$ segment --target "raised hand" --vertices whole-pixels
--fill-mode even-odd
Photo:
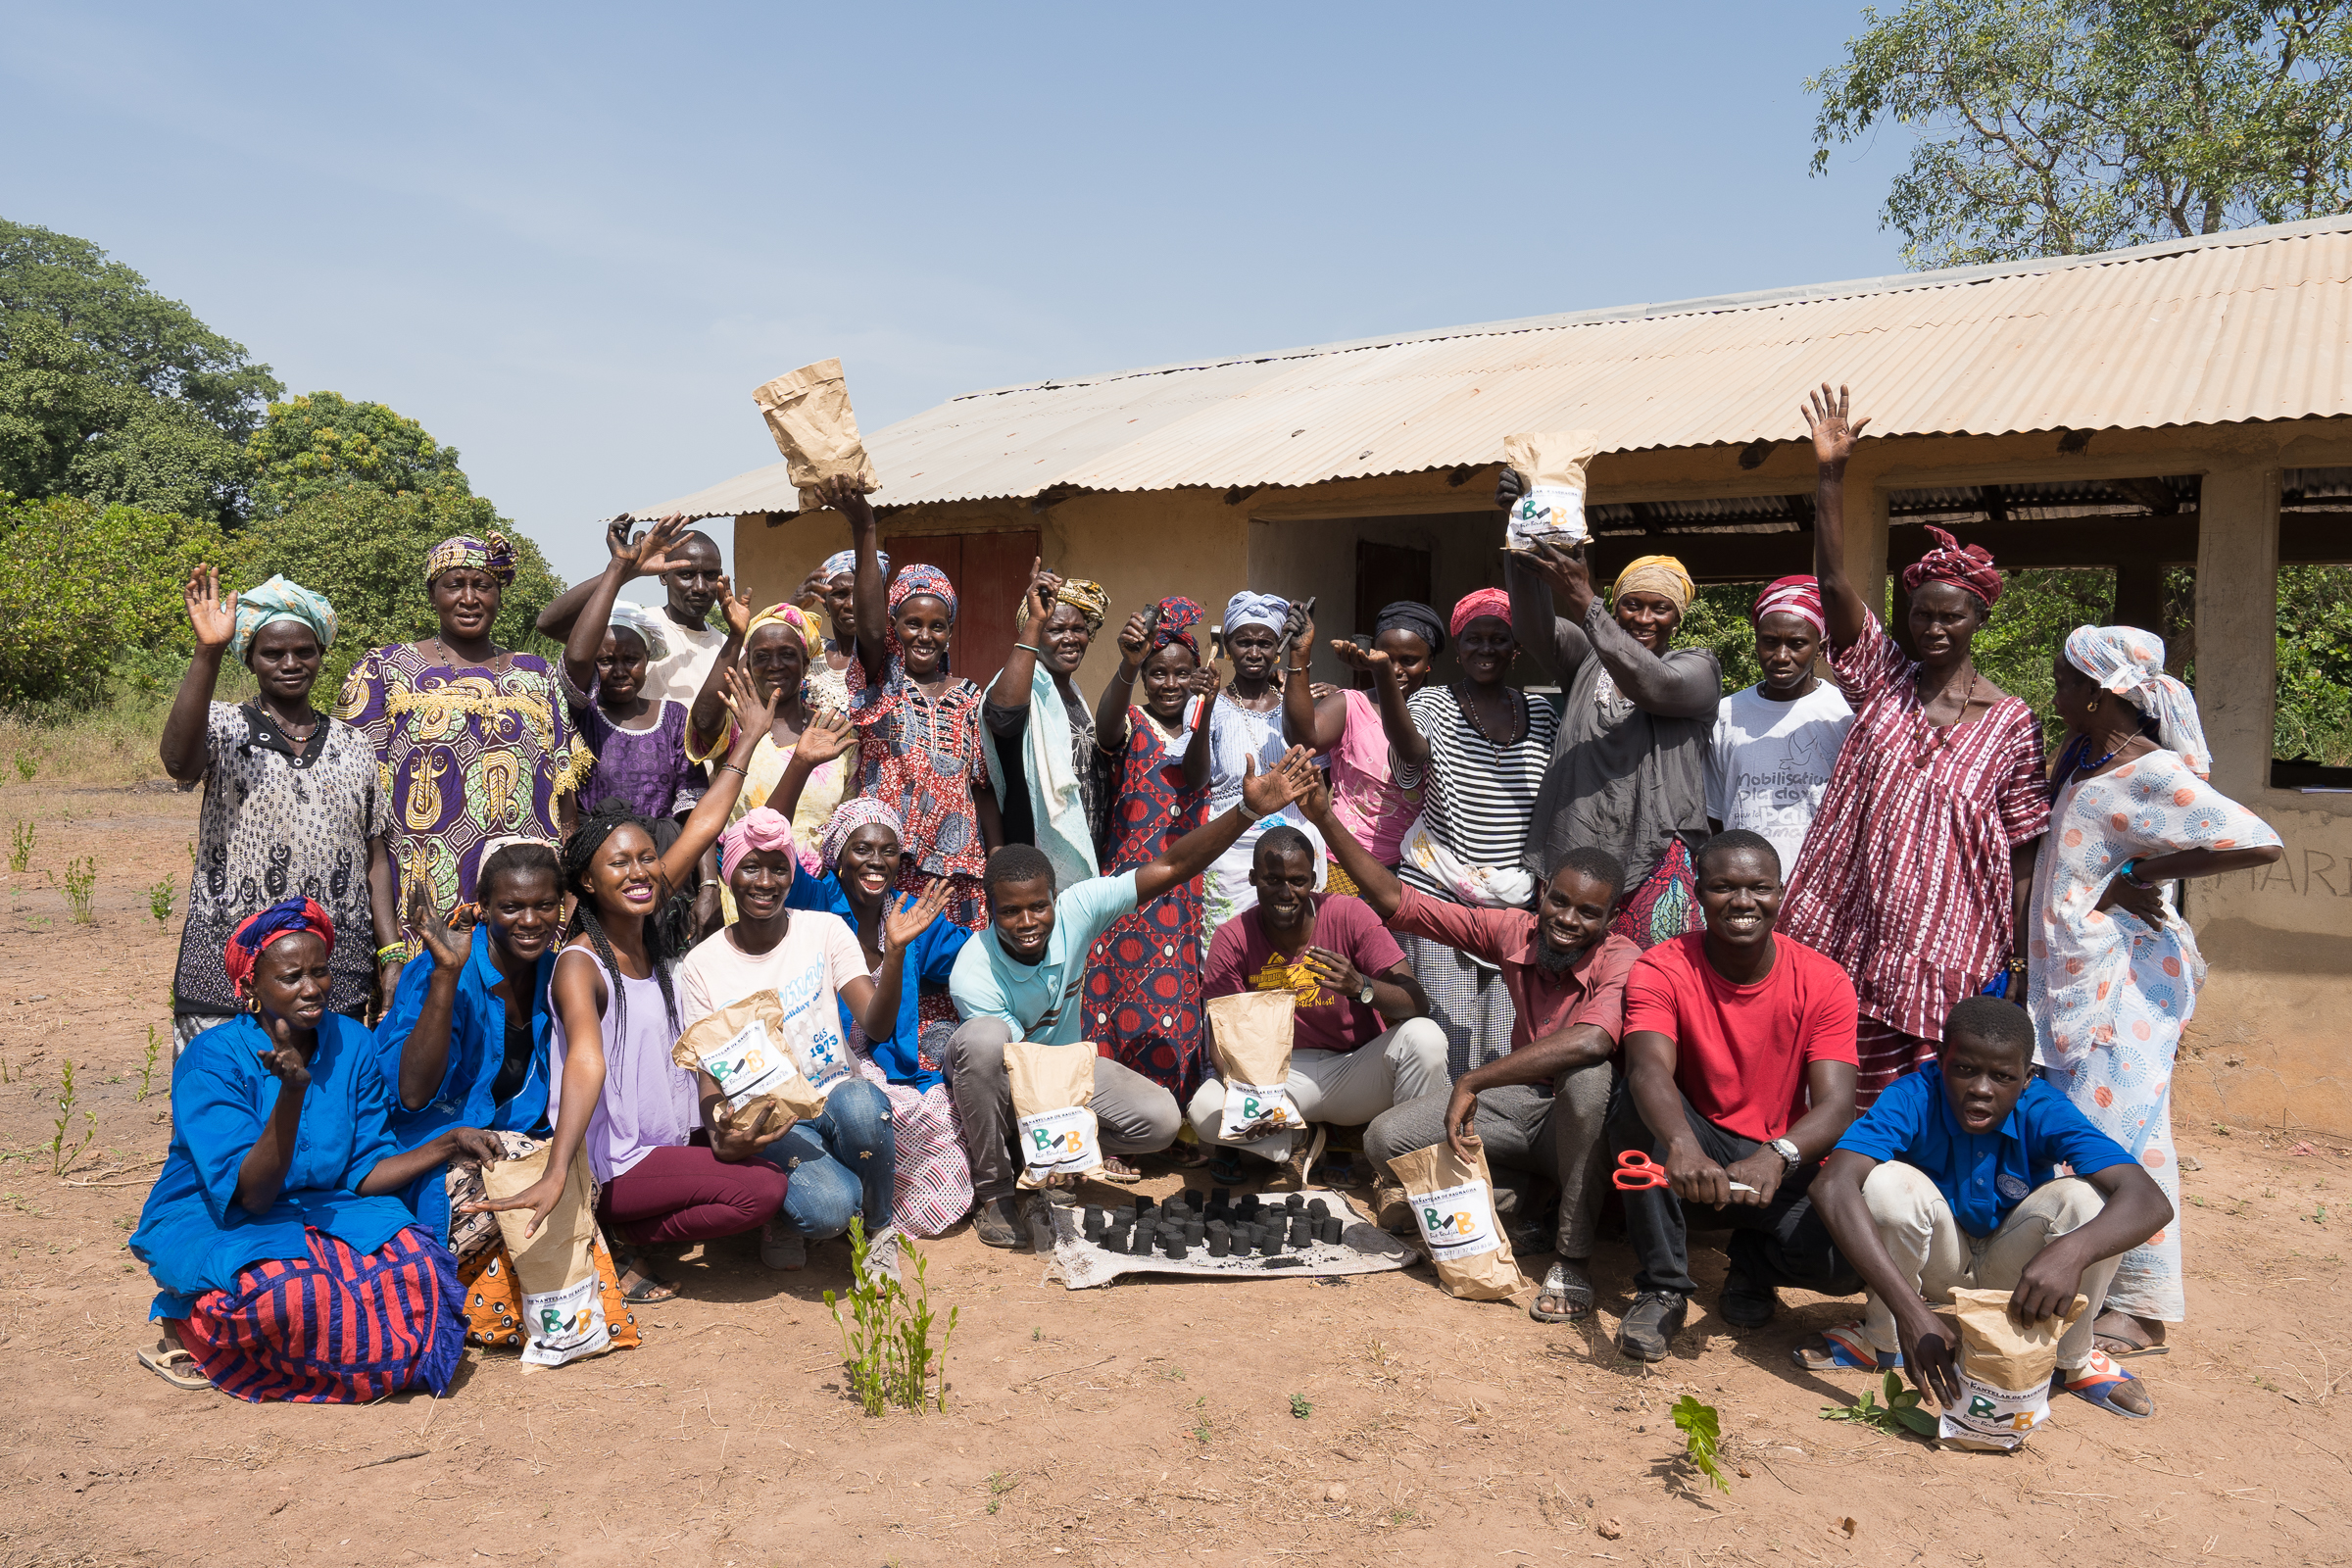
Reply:
[[[1507,512],[1523,495],[1527,487],[1525,478],[1514,469],[1506,466],[1500,471],[1497,477],[1495,493],[1495,506]]]
[[[634,527],[625,520],[617,520],[608,528],[607,541],[610,558],[623,565],[625,575],[630,578],[662,573],[675,568],[682,564],[669,558],[668,553],[688,529],[688,521],[682,514],[670,514],[657,520],[644,535],[632,537]]]
[[[843,755],[856,740],[856,732],[848,716],[837,710],[825,709],[818,710],[796,743],[794,754],[813,766],[833,760]]]
[[[794,595],[794,602],[805,608],[813,608],[821,605],[830,588],[831,578],[824,571],[821,564],[816,567],[811,569]]]
[[[281,1083],[284,1092],[299,1097],[306,1092],[311,1080],[311,1074],[303,1053],[290,1040],[281,1042],[271,1030],[272,1050],[256,1054],[262,1066]],[[271,1023],[283,1024],[281,1020],[270,1019]]]
[[[1041,558],[1033,558],[1032,571],[1024,595],[1031,624],[1041,630],[1052,610],[1062,580],[1059,575],[1044,568]]]
[[[432,911],[423,887],[416,883],[411,887],[408,911],[410,925],[416,930],[437,967],[454,970],[463,966],[470,954],[470,931],[476,920],[473,906],[460,906],[449,920],[443,921]]]
[[[838,475],[820,482],[817,488],[825,506],[846,515],[855,529],[860,530],[871,527],[876,519],[871,505],[854,477],[847,475]]]
[[[1328,643],[1336,659],[1349,668],[1376,674],[1390,667],[1393,662],[1388,654],[1376,648],[1365,648],[1348,639],[1335,639]]]
[[[1526,559],[1546,581],[1573,618],[1580,619],[1595,594],[1584,545],[1580,543],[1572,550],[1564,549],[1550,540],[1536,540],[1526,555]]]
[[[184,592],[187,612],[199,647],[209,649],[225,647],[233,638],[238,595],[232,591],[223,603],[220,595],[217,568],[200,564],[192,573]]]
[[[1246,774],[1242,792],[1244,804],[1253,815],[1264,816],[1279,812],[1305,795],[1312,789],[1319,772],[1312,764],[1310,753],[1304,747],[1292,747],[1270,772],[1260,775],[1254,771],[1255,757],[1246,760]]]
[[[1123,623],[1117,636],[1117,645],[1124,667],[1131,671],[1139,668],[1149,654],[1151,639],[1156,620],[1155,608],[1135,612]]]
[[[734,637],[740,642],[746,636],[755,612],[748,598],[735,596],[730,577],[723,572],[719,578],[719,606],[724,619]]]
[[[780,686],[764,703],[758,695],[757,683],[740,663],[726,670],[722,696],[742,734],[764,735],[772,728],[777,708],[786,695]]]
[[[1316,768],[1314,782],[1298,802],[1300,813],[1310,822],[1319,826],[1327,820],[1332,810],[1332,794],[1327,773]]]
[[[1849,458],[1854,444],[1870,421],[1869,416],[1849,420],[1849,397],[1846,387],[1840,386],[1834,391],[1826,380],[1819,391],[1809,394],[1809,406],[1799,405],[1814,443],[1817,462],[1823,465],[1843,465]]]
[[[1187,690],[1190,695],[1201,699],[1204,703],[1213,701],[1221,686],[1221,674],[1213,663],[1204,662],[1199,665],[1187,684]]]
[[[945,908],[950,895],[951,885],[947,877],[929,879],[918,896],[910,900],[906,907],[889,913],[882,924],[883,951],[885,955],[903,951],[932,925]]]

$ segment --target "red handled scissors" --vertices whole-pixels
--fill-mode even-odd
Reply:
[[[1664,1166],[1653,1161],[1642,1150],[1627,1150],[1617,1156],[1617,1169],[1612,1175],[1613,1184],[1618,1191],[1631,1191],[1669,1188],[1670,1179]],[[1730,1183],[1731,1190],[1753,1193],[1757,1190],[1747,1184],[1735,1181]]]

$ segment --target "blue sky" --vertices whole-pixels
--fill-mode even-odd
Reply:
[[[473,482],[575,578],[603,562],[594,519],[775,460],[748,394],[763,378],[837,354],[869,431],[979,386],[1397,330],[1899,271],[1877,209],[1907,149],[1896,136],[1835,154],[1829,178],[1807,177],[1814,106],[1802,86],[1861,24],[1849,4],[1465,5],[439,7],[82,4],[0,4],[0,215],[91,238],[270,364],[290,387],[389,403],[458,448]]]

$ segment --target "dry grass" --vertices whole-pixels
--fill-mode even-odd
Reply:
[[[173,691],[168,685],[159,690],[120,690],[110,703],[60,716],[50,710],[32,714],[0,713],[0,787],[18,787],[29,783],[48,785],[122,786],[166,776],[159,757],[160,740]],[[224,667],[214,699],[240,703],[252,697],[256,688],[250,674],[239,666]]]

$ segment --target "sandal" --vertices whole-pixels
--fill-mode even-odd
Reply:
[[[1239,1150],[1229,1146],[1215,1149],[1209,1155],[1207,1167],[1213,1181],[1219,1186],[1232,1187],[1243,1185],[1245,1180]]]
[[[1790,1352],[1798,1369],[1813,1372],[1852,1370],[1886,1371],[1901,1369],[1903,1363],[1900,1351],[1880,1351],[1869,1342],[1860,1321],[1849,1321],[1822,1331],[1819,1345],[1799,1346]]]
[[[2053,1389],[2063,1391],[2129,1419],[2145,1419],[2153,1414],[2153,1401],[2143,1383],[2132,1374],[2117,1367],[2106,1353],[2094,1348],[2088,1361],[2070,1378],[2065,1368],[2053,1375]],[[2136,1410],[2116,1402],[2115,1396],[2127,1387],[2137,1390],[2147,1401],[2147,1408]]]
[[[621,1252],[614,1259],[620,1275],[622,1298],[628,1305],[644,1305],[671,1300],[678,1296],[677,1288],[654,1274],[642,1264],[633,1252]],[[629,1283],[632,1278],[638,1282],[634,1285]]]
[[[2162,1356],[2170,1353],[2170,1344],[2148,1340],[2144,1330],[2131,1314],[2113,1310],[2102,1312],[2094,1327],[2093,1341],[2095,1349],[2114,1360],[2144,1356]],[[2120,1326],[2111,1330],[2098,1326],[2109,1322]]]
[[[213,1386],[209,1378],[203,1374],[193,1353],[183,1347],[171,1346],[160,1341],[154,1347],[141,1348],[137,1353],[138,1362],[177,1389],[192,1391],[210,1390]],[[175,1370],[183,1363],[194,1371]]]
[[[1097,1179],[1108,1183],[1125,1186],[1135,1185],[1143,1179],[1143,1173],[1118,1156],[1106,1152],[1102,1155],[1101,1167],[1090,1173]]]
[[[1559,1258],[1550,1266],[1528,1309],[1531,1319],[1550,1323],[1577,1321],[1591,1316],[1594,1308],[1594,1294],[1581,1264]],[[1557,1303],[1547,1307],[1546,1301]]]

